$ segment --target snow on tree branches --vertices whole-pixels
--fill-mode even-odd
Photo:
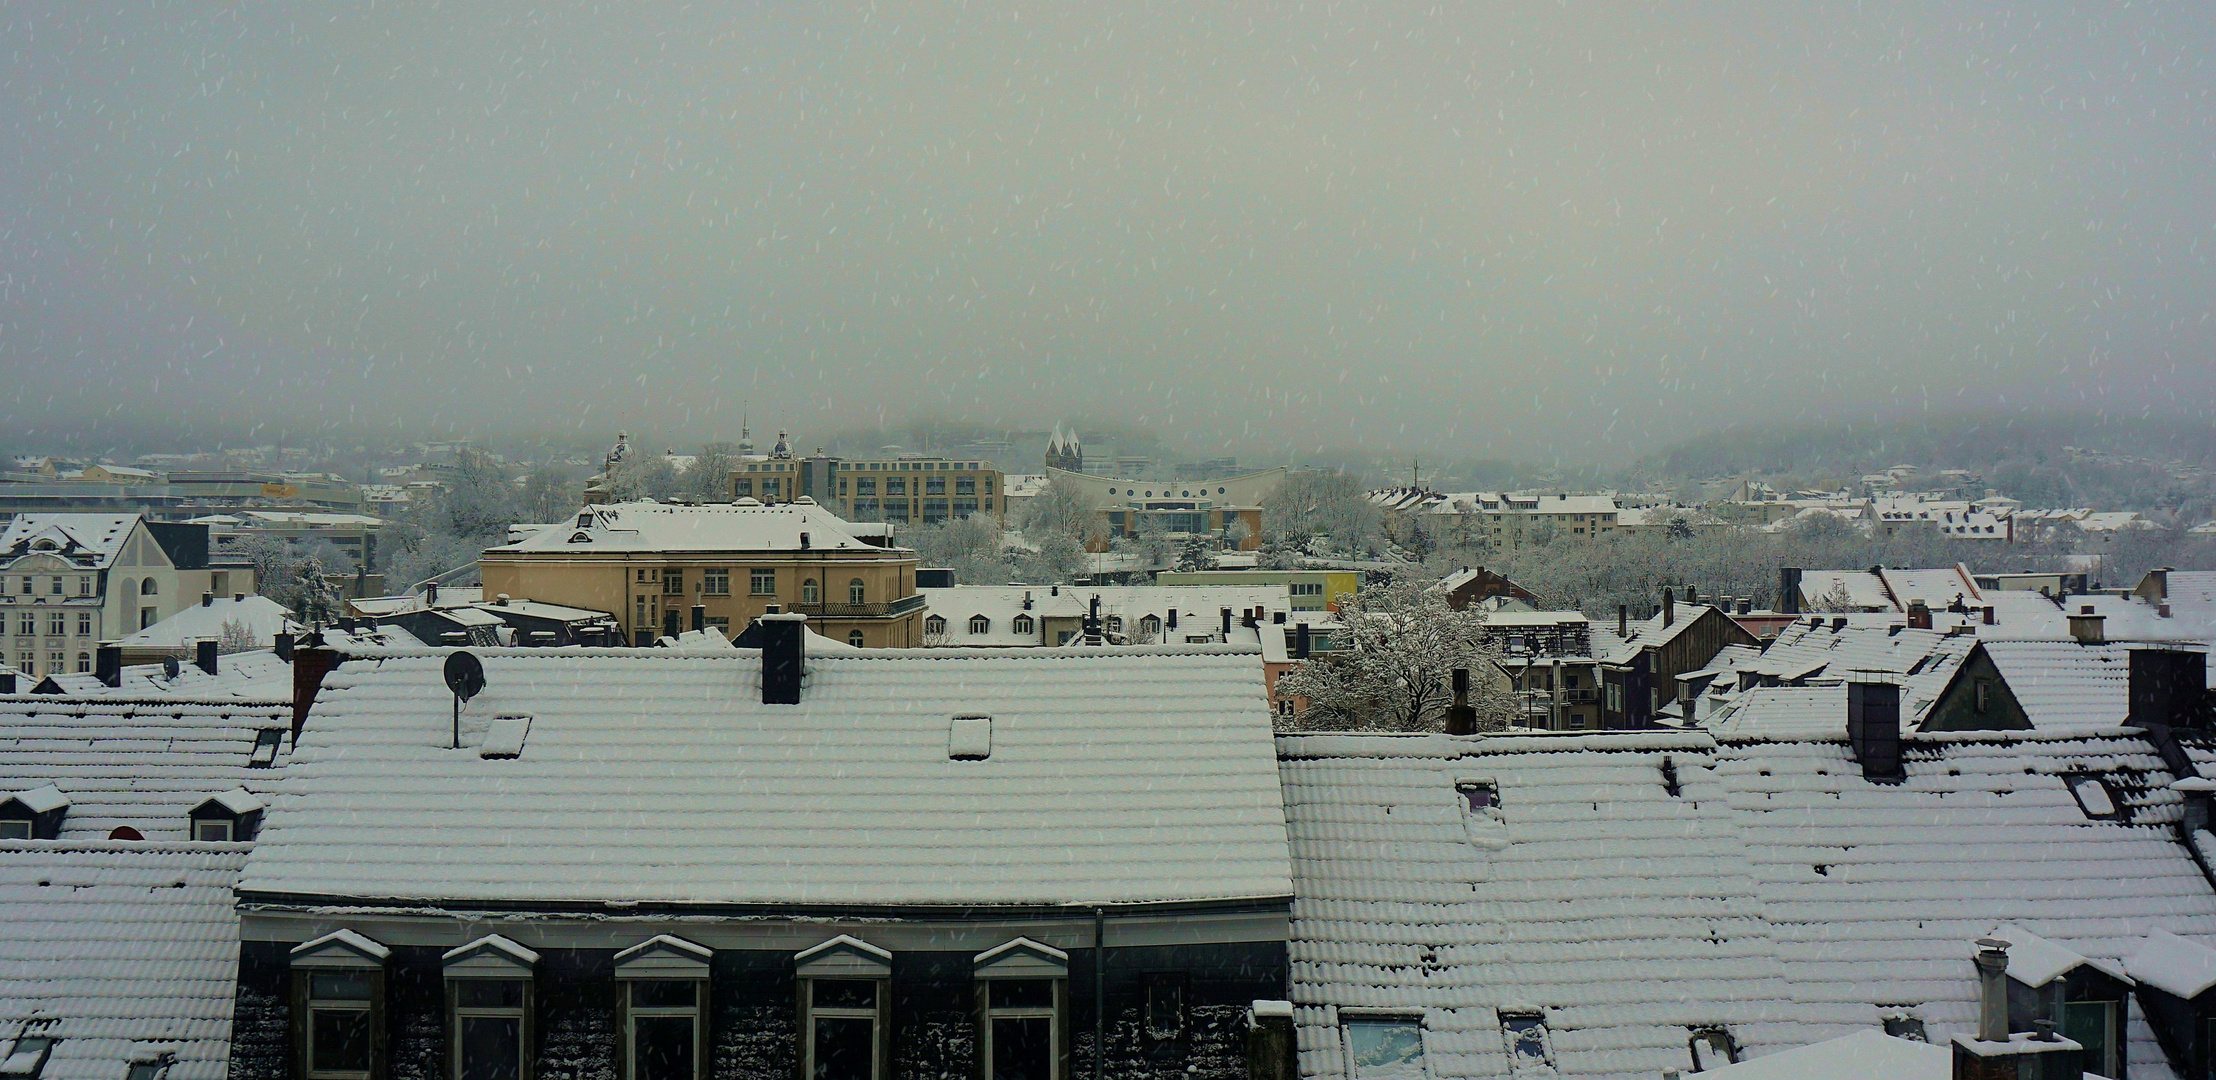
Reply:
[[[1470,705],[1476,709],[1479,731],[1503,729],[1519,707],[1499,666],[1500,651],[1487,635],[1484,612],[1450,609],[1444,595],[1413,582],[1402,582],[1365,591],[1341,605],[1347,641],[1329,655],[1308,660],[1282,676],[1277,683],[1278,696],[1307,698],[1310,707],[1292,725],[1301,730],[1443,731],[1452,695],[1452,671],[1465,668],[1471,672]]]

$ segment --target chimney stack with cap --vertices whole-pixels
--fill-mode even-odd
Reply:
[[[1978,951],[1974,958],[1980,981],[1980,1005],[1977,1037],[1981,1041],[1993,1043],[2007,1042],[2010,1030],[2006,976],[2009,942],[1995,938],[1984,938],[1977,941]]]
[[[1974,958],[1980,989],[1978,1023],[1975,1035],[1959,1032],[1952,1037],[1952,1080],[2083,1080],[2083,1044],[2055,1036],[2053,1021],[2042,1017],[2034,1021],[2036,1034],[2012,1038],[2008,999],[2008,941],[1996,938],[1978,938]]]
[[[215,598],[213,592],[204,592],[202,596],[200,605],[204,608],[211,607]]]
[[[760,616],[759,624],[763,632],[761,693],[763,704],[798,705],[801,701],[807,616],[799,613],[775,613]]]
[[[1620,638],[1629,637],[1628,625],[1629,621],[1628,612],[1628,604],[1619,604],[1617,635]]]
[[[218,675],[218,642],[214,639],[202,639],[196,642],[196,652],[195,665],[209,675]]]
[[[1674,594],[1671,588],[1665,587],[1662,594],[1661,623],[1664,628],[1672,626],[1674,622]]]
[[[2070,635],[2079,643],[2085,645],[2106,645],[2105,630],[2105,617],[2096,613],[2096,609],[2091,605],[2082,605],[2078,613],[2067,616]]]
[[[1779,593],[1776,602],[1776,610],[1783,614],[1792,615],[1801,614],[1800,605],[1800,587],[1803,570],[1797,567],[1781,567],[1779,575],[1780,580]]]

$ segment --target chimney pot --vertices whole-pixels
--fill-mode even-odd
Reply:
[[[203,639],[196,642],[196,666],[208,674],[213,675],[218,674],[218,642],[213,639]]]
[[[500,593],[496,595],[496,602],[498,606],[505,607],[510,605],[511,598],[510,594],[504,593]]]
[[[1628,637],[1628,604],[1619,604],[1617,636],[1622,637]]]
[[[246,594],[242,592],[235,592],[232,597],[234,602],[243,602],[246,596]]]
[[[2004,1043],[2008,1041],[2009,1029],[2006,977],[2009,942],[1994,938],[1981,938],[1974,943],[1979,947],[1974,959],[1980,978],[1981,989],[1978,1040],[1991,1043]]]

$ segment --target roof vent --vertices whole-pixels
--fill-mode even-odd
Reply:
[[[480,748],[480,757],[487,759],[513,759],[519,757],[525,743],[531,724],[531,716],[502,716],[491,720]]]

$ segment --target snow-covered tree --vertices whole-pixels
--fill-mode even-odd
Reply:
[[[1362,556],[1374,550],[1381,536],[1382,512],[1369,501],[1364,486],[1353,475],[1339,471],[1305,470],[1292,473],[1262,499],[1264,544],[1280,551],[1297,548],[1311,550],[1319,540],[1333,552]]]
[[[728,502],[732,496],[732,473],[739,460],[739,448],[733,442],[713,441],[700,446],[692,464],[681,476],[681,493],[699,502]]]
[[[226,619],[219,625],[218,652],[225,655],[257,650],[264,647],[264,643],[259,639],[245,621],[237,619]]]
[[[523,484],[520,511],[523,520],[534,523],[558,522],[574,516],[582,502],[576,481],[564,469],[548,464],[534,468]]]
[[[1294,725],[1303,730],[1443,731],[1452,696],[1452,671],[1463,668],[1471,672],[1470,704],[1476,709],[1479,731],[1503,729],[1519,705],[1501,674],[1498,649],[1487,636],[1483,611],[1450,609],[1444,596],[1412,580],[1369,589],[1342,603],[1344,645],[1330,654],[1310,659],[1283,675],[1276,684],[1279,696],[1307,698],[1310,706]]]

